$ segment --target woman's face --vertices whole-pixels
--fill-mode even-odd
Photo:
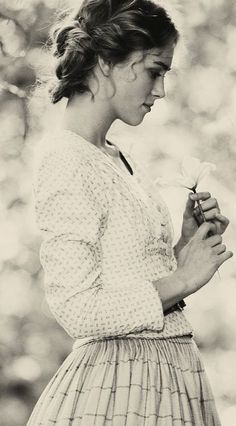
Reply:
[[[110,99],[111,105],[115,117],[130,125],[137,125],[141,123],[145,115],[151,111],[151,107],[157,99],[161,99],[165,96],[164,81],[165,74],[170,69],[174,52],[174,45],[162,49],[154,48],[144,52],[143,51],[133,52],[125,63],[113,66],[112,71],[112,80],[115,87],[115,91],[114,96]]]

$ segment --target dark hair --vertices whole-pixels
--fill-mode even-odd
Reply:
[[[80,9],[76,14],[65,17],[56,24],[52,31],[51,36],[53,55],[57,58],[56,69],[57,80],[50,91],[52,103],[56,103],[64,97],[69,98],[74,92],[81,93],[89,91],[88,82],[88,77],[97,63],[98,55],[114,64],[125,61],[132,51],[153,49],[153,47],[164,48],[170,43],[176,43],[178,39],[178,31],[165,10],[150,0],[84,0]]]

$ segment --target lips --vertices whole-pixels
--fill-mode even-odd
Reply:
[[[149,111],[151,111],[151,106],[153,105],[143,104],[144,107]]]

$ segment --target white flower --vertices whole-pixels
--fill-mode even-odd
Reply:
[[[198,159],[194,157],[184,157],[184,158],[180,166],[180,173],[178,173],[174,176],[170,176],[170,177],[166,179],[158,178],[157,177],[156,182],[162,185],[180,186],[192,190],[196,188],[200,180],[201,180],[208,174],[212,171],[216,169],[216,167],[214,164],[207,162],[202,162]]]

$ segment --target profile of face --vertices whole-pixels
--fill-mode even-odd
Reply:
[[[157,48],[153,48],[146,51],[139,51],[131,53],[128,59],[125,63],[116,64],[111,68],[110,77],[110,83],[112,83],[113,91],[112,95],[109,99],[109,109],[114,115],[114,119],[119,119],[127,124],[135,126],[141,123],[145,115],[152,110],[151,108],[155,101],[165,96],[164,79],[166,72],[170,70],[174,52],[174,46],[170,45],[162,49]]]

